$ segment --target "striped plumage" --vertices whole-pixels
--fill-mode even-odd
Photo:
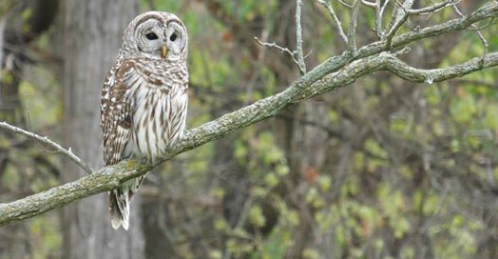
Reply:
[[[185,126],[187,107],[188,72],[186,66],[188,37],[183,23],[173,14],[162,12],[147,12],[136,17],[124,32],[123,42],[116,61],[109,72],[103,87],[101,101],[101,125],[103,132],[104,159],[107,165],[115,164],[124,159],[134,157],[147,160],[152,163],[160,159],[168,147],[182,136]],[[143,180],[144,176],[127,181],[118,188],[109,193],[109,204],[112,226],[116,229],[122,226],[128,230],[130,209],[129,202]]]

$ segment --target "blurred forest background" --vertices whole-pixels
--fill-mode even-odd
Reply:
[[[498,259],[498,72],[496,68],[476,72],[463,78],[432,84],[413,84],[384,72],[367,75],[350,86],[294,105],[273,118],[181,155],[157,168],[150,174],[132,204],[131,230],[112,231],[107,210],[107,194],[103,193],[26,221],[0,228],[0,258],[11,259],[36,258],[273,258],[445,258]],[[1,0],[0,5],[1,59],[0,119],[63,143],[95,168],[102,166],[99,100],[104,77],[116,55],[121,42],[122,31],[133,17],[147,9],[177,13],[189,30],[190,97],[188,127],[194,127],[282,90],[299,77],[299,71],[288,55],[275,49],[258,46],[253,37],[295,49],[295,1],[285,0],[250,1],[192,0],[183,1],[125,0]],[[0,131],[0,202],[8,202],[87,175],[69,161],[37,143],[6,131]],[[411,45],[411,52],[401,57],[406,63],[419,68],[444,67],[483,55],[485,49],[475,30],[466,30],[424,40]],[[302,17],[304,46],[308,69],[347,48],[326,8],[313,1],[305,0]],[[375,11],[365,5],[360,10],[357,39],[359,46],[378,40],[374,29]],[[452,7],[430,15],[412,17],[400,32],[406,32],[461,16]],[[489,45],[488,52],[498,50],[497,26],[495,22],[481,30]],[[465,0],[457,5],[465,15],[491,1]],[[331,1],[341,21],[347,26],[352,11],[338,1]],[[431,0],[415,0],[414,8],[431,5]],[[392,10],[392,3],[386,11],[389,17]]]

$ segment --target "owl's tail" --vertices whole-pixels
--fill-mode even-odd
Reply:
[[[111,224],[114,229],[118,229],[122,225],[125,230],[128,230],[129,225],[130,209],[130,203],[133,196],[137,191],[145,176],[131,179],[122,184],[121,186],[109,192],[109,207],[111,219]]]

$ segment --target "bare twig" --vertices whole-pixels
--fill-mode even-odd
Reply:
[[[483,44],[485,48],[485,52],[489,46],[488,42],[487,41],[483,35],[478,27],[474,24],[470,26],[474,29],[475,29],[479,38]],[[462,17],[466,17],[463,14],[459,9],[457,5],[453,5],[454,10]]]
[[[399,0],[394,0],[398,5],[398,9],[394,12],[395,14],[393,18],[393,22],[391,22],[391,26],[387,27],[388,31],[385,37],[388,48],[391,48],[392,39],[396,33],[401,27],[408,19],[410,15],[417,15],[429,13],[433,13],[441,10],[449,6],[455,6],[462,0],[449,0],[439,3],[433,5],[428,7],[417,9],[411,9],[414,3],[414,0],[407,0],[403,3],[400,3]]]
[[[404,8],[404,11],[408,13],[409,14],[424,14],[437,12],[442,10],[447,7],[452,6],[456,6],[459,2],[460,4],[461,0],[448,0],[443,2],[434,4],[434,5],[423,8],[418,9],[414,9]],[[402,4],[397,1],[399,0],[395,1],[399,4]]]
[[[376,15],[375,26],[377,34],[380,39],[384,39],[384,36],[385,32],[382,27],[383,13],[384,15],[385,10],[388,5],[390,1],[391,0],[386,0],[382,6],[380,0],[376,0],[377,6],[376,11]]]
[[[285,47],[282,47],[275,43],[276,42],[271,43],[265,42],[260,41],[258,37],[254,37],[254,39],[259,45],[272,48],[275,48],[279,50],[283,53],[287,53],[292,58],[293,62],[295,62],[297,65],[297,61],[295,58],[295,52],[294,52],[289,49]]]
[[[392,0],[386,0],[384,4],[382,6],[380,10],[380,14],[379,15],[381,18],[382,19],[384,13],[386,8],[390,2]]]
[[[413,4],[414,0],[406,0],[403,4],[401,3],[397,0],[394,1],[399,4],[398,5],[393,12],[392,22],[390,24],[387,29],[386,27],[387,32],[385,37],[388,49],[389,48],[391,48],[392,39],[401,26],[408,20],[409,14],[406,10],[410,8]]]
[[[381,9],[381,14],[380,12],[381,16],[382,16],[385,11],[386,8],[391,0],[386,0],[382,6]]]
[[[57,153],[60,153],[70,159],[79,166],[87,172],[87,173],[92,174],[93,170],[81,159],[72,152],[70,148],[66,149],[61,146],[53,141],[47,138],[25,130],[18,127],[13,126],[5,122],[0,122],[0,128],[2,128],[10,131],[27,137],[36,140],[45,144],[55,149]]]
[[[344,42],[348,43],[348,39],[343,30],[341,21],[338,18],[330,2],[323,0],[313,0],[313,1],[322,5],[328,10],[337,26],[340,37],[344,40]]]
[[[375,24],[375,29],[380,39],[382,39],[382,33],[383,35],[382,28],[382,15],[381,10],[382,12],[382,7],[380,1],[381,0],[376,0],[375,13],[376,13]]]
[[[306,65],[304,60],[303,51],[302,26],[301,28],[301,16],[302,0],[296,0],[296,11],[295,15],[296,29],[296,51],[298,64],[301,75],[304,75],[306,72]]]
[[[370,2],[366,0],[361,0],[361,3],[366,6],[370,7],[375,8],[378,6],[377,3]]]
[[[263,42],[257,37],[254,37],[254,39],[259,45],[271,48],[274,48],[279,50],[283,53],[287,53],[290,57],[293,62],[297,65],[301,73],[302,74],[306,72],[306,70],[302,70],[301,67],[300,61],[296,59],[297,51],[292,51],[289,49],[285,47],[283,47],[279,45],[274,42],[273,43]]]
[[[414,2],[413,0],[407,0],[403,3],[400,3],[399,0],[394,0],[398,5],[397,11],[394,12],[393,21],[388,28],[388,32],[386,35],[386,40],[389,47],[391,42],[392,38],[403,24],[407,21],[410,15],[417,15],[429,13],[433,13],[441,10],[449,6],[455,6],[462,0],[448,0],[444,2],[438,3],[428,7],[417,9],[411,9],[411,5],[412,7]]]
[[[353,6],[347,3],[342,0],[337,0],[338,2],[345,6],[349,8],[353,8],[351,7]]]
[[[361,4],[360,0],[355,0],[355,2],[353,5],[350,23],[348,33],[348,46],[349,50],[353,53],[355,53],[357,49],[356,40],[356,31],[357,23],[359,15],[359,10],[361,6]]]

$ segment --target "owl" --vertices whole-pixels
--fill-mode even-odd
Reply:
[[[109,71],[103,86],[101,98],[101,120],[100,124],[103,132],[103,152],[106,165],[112,165],[129,158],[144,159],[151,163],[159,161],[164,155],[166,150],[180,138],[184,132],[187,111],[188,95],[187,45],[188,41],[186,28],[182,22],[176,15],[164,12],[150,11],[137,16],[124,31],[123,42],[116,61]],[[109,206],[112,227],[117,230],[121,225],[125,229],[129,228],[130,202],[146,175],[126,181],[118,188],[109,192]]]

